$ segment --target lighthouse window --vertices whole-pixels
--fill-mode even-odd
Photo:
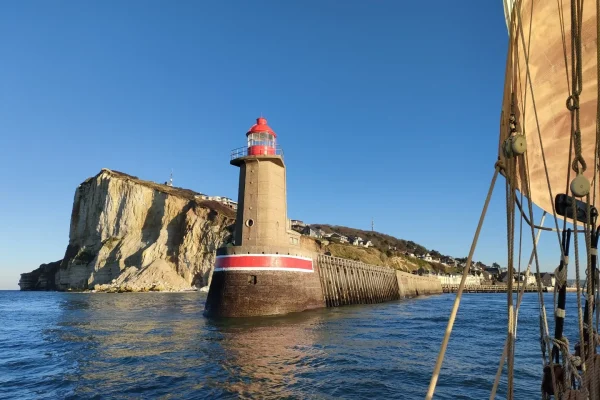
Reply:
[[[248,136],[248,145],[249,147],[254,146],[265,146],[274,147],[275,145],[273,136],[267,133],[254,133]]]
[[[248,219],[249,220],[246,220],[245,224],[247,225],[245,226],[252,227],[254,223],[253,219]]]

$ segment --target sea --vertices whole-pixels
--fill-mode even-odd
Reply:
[[[212,320],[202,316],[206,295],[202,293],[133,293],[111,294],[0,291],[0,399],[380,399],[421,399],[425,396],[455,295],[445,294],[372,305],[359,305],[323,309],[277,317],[260,317],[244,319]],[[507,294],[464,294],[434,397],[438,399],[488,399],[506,336]],[[539,309],[537,293],[525,293],[519,316],[515,365],[515,399],[540,399],[542,360],[539,337]],[[567,333],[573,346],[577,339],[576,293],[569,293],[567,301]],[[506,398],[506,377],[504,373],[497,398]],[[553,294],[547,293],[545,299],[548,309],[552,311]]]

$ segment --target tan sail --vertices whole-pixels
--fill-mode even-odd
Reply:
[[[554,199],[549,195],[548,180],[553,195],[567,192],[567,172],[572,168],[568,165],[571,131],[571,115],[565,104],[570,93],[567,78],[571,82],[571,0],[546,1],[538,0],[503,0],[510,37],[501,118],[499,155],[509,166],[511,161],[505,160],[501,147],[505,139],[510,135],[509,118],[513,112],[518,119],[518,129],[526,136],[527,146],[526,156],[529,170],[531,194],[524,185],[525,165],[517,163],[517,187],[537,205],[550,213]],[[597,68],[596,3],[585,1],[583,9],[582,40],[583,81],[580,103],[582,154],[587,164],[586,176],[593,185],[591,195],[592,201],[600,202],[598,188],[593,181],[594,161],[594,151],[596,144]],[[548,181],[543,159],[543,153],[546,159]],[[571,170],[570,179],[574,178],[575,173]],[[564,47],[562,33],[564,31]]]

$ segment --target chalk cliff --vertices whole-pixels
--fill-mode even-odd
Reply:
[[[69,243],[62,263],[51,265],[56,272],[52,283],[46,266],[43,275],[35,272],[21,275],[21,290],[41,289],[76,290],[91,289],[97,286],[107,287],[125,271],[129,277],[144,276],[146,284],[163,289],[181,290],[192,285],[200,287],[208,284],[210,272],[215,260],[215,250],[226,242],[232,235],[235,211],[217,202],[201,200],[200,194],[192,191],[146,181],[119,172],[103,169],[100,173],[80,184],[75,193],[70,228]],[[165,277],[165,271],[170,267],[181,279],[170,286],[169,282],[151,282],[146,278],[150,276]],[[35,276],[43,276],[44,282],[37,281]],[[153,287],[139,287],[140,290],[147,290]]]

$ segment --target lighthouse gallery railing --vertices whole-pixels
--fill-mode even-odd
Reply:
[[[248,145],[243,147],[237,148],[232,150],[231,153],[231,160],[232,160],[250,155],[249,149]],[[279,146],[275,146],[275,151],[274,153],[264,154],[267,155],[275,155],[283,157],[284,155],[283,149]]]

